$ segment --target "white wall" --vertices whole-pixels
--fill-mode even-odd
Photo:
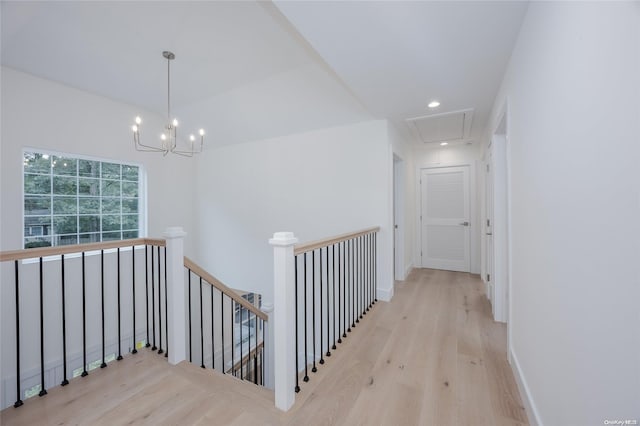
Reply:
[[[194,217],[192,184],[194,180],[193,159],[171,156],[163,157],[158,153],[139,153],[134,149],[130,127],[136,114],[144,118],[149,137],[161,131],[163,124],[158,117],[137,107],[125,104],[3,67],[1,76],[2,102],[0,210],[1,214],[0,244],[1,250],[21,249],[23,228],[22,209],[23,200],[22,179],[22,150],[26,147],[135,163],[142,165],[147,175],[148,236],[159,237],[168,226],[183,226],[189,234],[185,242],[186,253],[192,252],[194,229],[192,225]]]
[[[273,280],[272,250],[267,240],[277,231],[293,231],[301,243],[373,226],[382,226],[378,239],[379,279],[379,297],[389,298],[392,294],[391,263],[392,259],[390,201],[392,156],[387,136],[386,121],[370,121],[362,123],[225,147],[204,153],[197,161],[197,199],[195,205],[198,215],[198,263],[231,287],[263,293],[267,301],[271,300]]]
[[[3,67],[1,71],[1,110],[0,189],[0,246],[2,250],[21,249],[23,229],[22,151],[25,147],[137,163],[147,172],[148,236],[159,237],[168,226],[183,226],[189,234],[186,243],[187,254],[194,247],[193,208],[193,160],[151,153],[139,153],[134,150],[130,126],[137,113],[144,117],[147,129],[162,129],[162,121],[139,108],[87,93]],[[21,265],[21,287],[22,373],[23,387],[37,384],[39,366],[37,264]],[[2,350],[0,354],[0,403],[3,407],[15,400],[15,382],[11,379],[15,368],[13,305],[15,298],[13,291],[14,273],[9,261],[1,267],[0,305],[3,313],[1,332]],[[44,268],[46,281],[45,336],[45,355],[47,362],[47,387],[59,384],[62,372],[59,367],[61,354],[61,313],[55,309],[60,307],[59,261],[47,261]],[[67,263],[68,292],[68,352],[70,369],[82,365],[79,335],[81,321],[78,316],[79,301],[71,297],[78,294],[80,279],[79,259],[73,259]],[[98,297],[89,297],[99,292],[98,256],[90,256],[87,261],[88,278],[88,361],[98,358],[100,330]],[[109,303],[107,317],[107,353],[112,353],[115,343],[113,303]],[[138,337],[143,331],[143,300],[138,296]],[[123,352],[131,346],[131,329],[123,326]],[[123,298],[123,323],[129,328],[130,303]],[[112,298],[114,288],[112,272],[106,271],[108,283],[105,297]],[[123,254],[123,271],[130,257]],[[144,268],[137,267],[137,275],[144,273]],[[126,281],[128,274],[122,288],[130,288]],[[141,275],[137,283],[144,282]]]
[[[480,273],[480,233],[481,229],[480,222],[481,193],[478,189],[478,184],[482,182],[481,152],[480,144],[452,144],[445,146],[423,144],[414,149],[414,158],[413,181],[418,183],[420,178],[420,169],[427,168],[466,165],[470,166],[470,199],[471,229],[470,241],[471,273]],[[416,225],[415,241],[414,245],[415,249],[415,265],[421,265],[419,253],[421,244],[419,231],[420,227],[418,210],[420,206],[420,184],[416,183],[414,192],[417,203],[414,208],[416,213],[414,221]]]
[[[536,422],[548,425],[571,424],[596,425],[608,420],[640,419],[640,309],[640,270],[638,259],[640,251],[640,170],[638,166],[640,125],[640,3],[605,3],[531,2],[493,112],[494,127],[500,110],[507,104],[509,157],[511,169],[511,202],[512,246],[511,333],[510,350],[514,368]]]

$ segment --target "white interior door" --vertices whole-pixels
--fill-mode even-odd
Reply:
[[[470,272],[470,226],[469,171],[467,166],[429,169],[422,169],[421,174],[421,251],[422,267],[465,272]]]

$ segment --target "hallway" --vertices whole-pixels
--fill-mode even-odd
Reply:
[[[327,367],[323,368],[303,387],[291,416],[290,424],[475,425],[527,425],[526,415],[506,355],[506,325],[491,321],[491,310],[479,278],[470,274],[426,269],[415,269],[405,282],[397,282],[393,303],[377,303],[373,310],[334,354]]]

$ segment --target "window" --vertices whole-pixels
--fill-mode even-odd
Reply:
[[[26,151],[23,158],[24,176],[24,248],[64,245],[136,238],[140,235],[140,167],[136,165],[80,158],[70,156],[31,151]]]

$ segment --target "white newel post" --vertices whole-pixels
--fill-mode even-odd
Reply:
[[[275,404],[278,409],[286,411],[295,403],[295,359],[296,355],[295,350],[295,280],[294,247],[298,240],[292,232],[277,232],[270,241],[274,251],[274,301],[273,324],[271,328],[273,332],[273,353]]]
[[[185,308],[186,298],[186,291],[184,281],[184,237],[186,234],[181,227],[169,227],[163,234],[166,240],[167,268],[167,294],[168,310],[167,314],[168,326],[168,359],[169,363],[175,365],[186,359],[186,312]]]

